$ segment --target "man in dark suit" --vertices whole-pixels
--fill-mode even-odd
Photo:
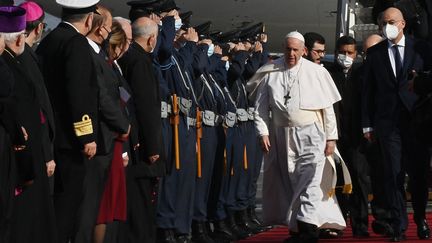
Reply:
[[[405,193],[404,189],[405,169],[410,178],[410,190],[412,198],[414,213],[414,219],[417,225],[417,232],[420,239],[429,239],[430,231],[425,218],[425,211],[428,193],[427,186],[427,177],[429,158],[429,154],[425,145],[418,142],[412,131],[411,122],[411,113],[417,97],[412,90],[412,79],[410,74],[423,69],[424,61],[420,53],[429,50],[422,50],[417,41],[405,36],[403,32],[405,21],[401,12],[395,8],[389,8],[383,12],[381,25],[386,39],[375,46],[368,49],[368,54],[365,64],[365,75],[363,88],[362,115],[362,125],[365,138],[369,140],[376,139],[381,149],[383,168],[382,175],[387,199],[389,203],[388,208],[390,213],[386,221],[392,228],[391,241],[399,241],[404,239],[404,232],[407,228],[408,223],[405,202]]]
[[[337,143],[342,157],[347,163],[351,175],[353,187],[353,192],[348,201],[347,199],[337,191],[338,201],[344,215],[349,211],[351,220],[351,225],[354,237],[368,237],[368,195],[369,191],[368,166],[366,158],[365,149],[367,142],[362,136],[361,117],[361,79],[362,67],[360,63],[354,63],[357,53],[355,39],[349,36],[342,36],[336,42],[336,63],[328,69],[342,97],[341,101],[335,104],[335,111],[338,119],[339,135],[339,139]]]
[[[85,192],[81,211],[82,215],[75,241],[90,242],[94,239],[95,242],[102,242],[104,238],[106,229],[106,225],[102,223],[95,225],[101,203],[102,196],[106,187],[106,184],[114,154],[114,146],[116,138],[126,139],[130,131],[129,120],[123,112],[121,105],[119,90],[119,82],[116,75],[108,63],[106,53],[104,49],[104,43],[107,42],[112,28],[112,16],[110,11],[102,5],[98,4],[97,9],[98,14],[94,15],[92,27],[87,36],[91,49],[97,80],[99,90],[98,95],[98,123],[97,140],[98,148],[95,156],[90,163],[86,164],[86,175],[84,181]]]
[[[55,177],[54,199],[60,242],[68,242],[76,233],[79,220],[79,209],[82,203],[83,183],[86,171],[85,165],[96,153],[96,142],[98,99],[98,89],[96,81],[96,77],[89,44],[85,36],[91,29],[93,16],[98,0],[84,0],[79,2],[67,0],[56,0],[62,7],[62,22],[40,43],[37,53],[40,57],[41,64],[46,86],[52,103],[56,128],[56,138],[54,144],[54,152],[58,170]]]
[[[158,183],[158,177],[165,175],[165,162],[160,157],[162,150],[161,107],[161,103],[159,89],[159,84],[156,78],[152,64],[152,53],[157,44],[158,29],[157,25],[154,21],[147,17],[140,17],[133,22],[132,27],[134,42],[119,61],[121,67],[125,78],[130,85],[135,106],[135,112],[138,125],[139,147],[138,157],[127,170],[128,212],[128,220],[127,224],[128,232],[128,237],[127,242],[133,243],[138,242],[147,242],[151,243],[156,241],[156,194]]]

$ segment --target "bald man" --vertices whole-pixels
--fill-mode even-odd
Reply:
[[[424,61],[420,53],[430,50],[422,50],[419,46],[417,41],[404,35],[403,30],[406,24],[402,14],[397,8],[389,8],[383,12],[380,24],[385,40],[368,49],[365,65],[365,75],[363,88],[362,113],[362,124],[364,136],[369,141],[376,140],[380,147],[382,159],[378,162],[382,163],[381,179],[384,183],[380,185],[388,203],[386,210],[390,213],[382,221],[383,225],[389,225],[392,230],[379,232],[380,228],[373,228],[377,233],[390,234],[390,241],[397,242],[405,239],[404,233],[408,226],[404,187],[405,171],[410,177],[410,190],[412,197],[415,224],[417,224],[417,234],[420,239],[428,239],[430,235],[430,230],[425,219],[425,211],[428,195],[427,182],[428,162],[430,157],[426,146],[418,141],[412,130],[411,121],[411,115],[418,96],[412,92],[412,81],[408,78],[413,71],[419,72],[424,69]]]
[[[158,28],[156,23],[148,17],[142,17],[135,20],[132,24],[132,34],[134,41],[121,59],[119,59],[119,64],[123,72],[124,77],[130,85],[135,106],[135,112],[138,125],[139,140],[138,157],[131,165],[127,167],[128,217],[128,242],[132,243],[139,242],[156,242],[156,195],[158,183],[157,177],[161,177],[165,175],[165,161],[159,158],[162,152],[161,103],[159,88],[159,82],[156,78],[152,64],[153,58],[152,53],[156,46],[158,34]]]
[[[366,53],[369,48],[377,44],[383,40],[383,37],[377,34],[372,34],[365,39],[363,43],[363,51]]]

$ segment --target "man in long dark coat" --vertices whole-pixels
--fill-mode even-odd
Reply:
[[[11,70],[15,80],[12,90],[13,101],[16,102],[17,121],[25,127],[29,135],[28,142],[26,148],[16,152],[17,176],[15,183],[15,196],[13,204],[12,214],[7,237],[5,242],[49,242],[57,242],[56,235],[54,211],[49,191],[48,179],[43,156],[42,139],[42,120],[40,103],[37,89],[31,74],[35,72],[34,67],[20,61],[19,57],[23,54],[25,46],[25,37],[24,32],[25,26],[25,9],[17,7],[5,7],[0,9],[9,13],[9,18],[7,23],[10,27],[8,34],[5,37],[6,49],[2,56]],[[30,232],[26,234],[22,234],[22,232]],[[32,210],[35,208],[39,210]]]
[[[86,166],[96,153],[97,109],[98,109],[97,98],[98,89],[96,81],[96,77],[89,44],[85,36],[91,30],[93,16],[98,0],[84,0],[79,2],[67,0],[56,0],[62,7],[62,22],[40,43],[37,53],[40,57],[41,64],[46,86],[52,103],[56,128],[56,138],[54,144],[54,152],[58,169],[55,178],[54,199],[60,242],[67,242],[74,237],[77,231],[77,223],[80,219],[79,211],[83,198],[83,182],[86,172]]]
[[[156,214],[156,194],[158,182],[158,177],[165,173],[165,163],[160,157],[162,152],[161,107],[161,103],[159,89],[159,84],[156,78],[152,64],[152,52],[157,44],[158,29],[156,23],[148,17],[141,17],[134,21],[132,28],[134,42],[130,47],[128,51],[118,62],[121,67],[125,78],[130,85],[135,104],[135,110],[138,127],[139,145],[138,158],[127,168],[128,172],[127,180],[128,200],[128,237],[127,242],[155,242],[156,238],[156,226],[155,222]]]

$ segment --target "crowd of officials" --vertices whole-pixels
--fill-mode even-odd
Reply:
[[[207,22],[194,27],[190,25],[191,12],[179,13],[174,0],[142,0],[129,2],[129,19],[112,16],[111,11],[95,0],[55,0],[62,8],[61,23],[42,39],[45,28],[43,8],[37,3],[29,1],[16,6],[0,6],[0,239],[0,243],[137,242],[230,242],[243,239],[272,228],[257,217],[255,210],[258,177],[269,145],[256,133],[254,101],[248,98],[247,83],[264,64],[273,62],[266,48],[267,38],[262,24],[223,33],[210,31],[211,23]],[[355,38],[344,36],[337,40],[334,63],[325,64],[343,100],[334,104],[339,134],[337,145],[351,172],[353,192],[349,197],[335,189],[342,213],[350,222],[355,237],[368,237],[368,194],[373,193],[372,207],[374,232],[388,236],[391,241],[404,241],[408,223],[405,202],[405,174],[409,174],[409,185],[418,237],[429,240],[430,232],[425,213],[428,195],[427,178],[429,170],[428,125],[432,120],[426,113],[432,108],[428,71],[432,60],[428,43],[416,40],[404,34],[405,21],[402,12],[395,8],[388,8],[377,17],[382,35],[373,35],[364,41],[363,60],[359,60]],[[293,38],[304,43],[304,58],[319,65],[325,54],[325,39],[317,33],[308,33],[303,36],[296,33]],[[317,242],[319,233],[321,237],[338,237],[343,231],[316,225],[308,237],[308,242]],[[294,236],[286,242],[305,242]],[[285,55],[291,55],[293,50],[285,48]]]

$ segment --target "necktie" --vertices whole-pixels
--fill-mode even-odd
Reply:
[[[395,61],[396,74],[396,78],[399,78],[400,74],[401,76],[402,68],[402,63],[400,54],[398,49],[398,45],[393,45],[393,49]]]

